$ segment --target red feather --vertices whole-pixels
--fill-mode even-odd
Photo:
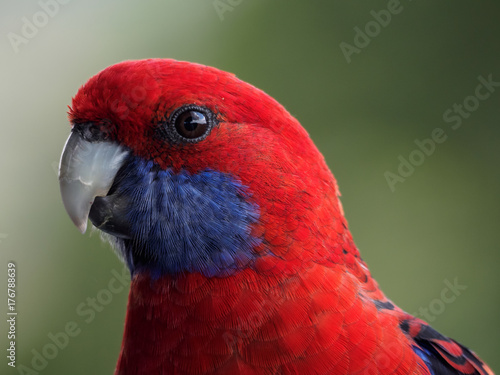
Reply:
[[[253,249],[257,257],[252,266],[225,277],[204,277],[197,273],[167,274],[155,279],[145,272],[135,274],[132,281],[122,347],[116,374],[377,374],[431,374],[426,364],[415,351],[415,347],[425,348],[444,366],[458,374],[492,374],[491,370],[472,353],[450,339],[437,335],[425,323],[406,314],[388,301],[372,278],[353,241],[345,220],[336,182],[319,152],[298,122],[280,105],[265,93],[227,73],[200,65],[170,60],[155,59],[116,64],[91,78],[80,90],[74,99],[69,116],[72,123],[96,123],[106,128],[111,140],[126,145],[137,157],[154,161],[161,169],[185,170],[193,174],[208,169],[231,175],[249,189],[249,201],[259,207],[259,220],[251,229],[252,235],[263,240]],[[154,130],[173,109],[186,104],[203,105],[218,115],[219,123],[204,141],[183,147],[173,147],[163,140],[153,137]]]

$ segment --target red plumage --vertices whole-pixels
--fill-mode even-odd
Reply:
[[[226,277],[208,277],[197,273],[165,274],[156,279],[146,272],[135,274],[132,280],[123,343],[116,374],[426,374],[432,374],[423,358],[415,352],[414,347],[426,347],[451,374],[492,374],[491,370],[468,350],[444,336],[435,336],[434,331],[423,322],[408,315],[388,301],[370,274],[353,241],[343,214],[336,183],[323,158],[303,128],[282,106],[263,92],[227,73],[200,65],[161,59],[119,63],[103,71],[89,80],[74,98],[70,113],[70,121],[76,125],[91,122],[105,131],[110,140],[127,146],[138,157],[154,161],[161,169],[186,170],[193,174],[208,169],[235,176],[250,192],[248,199],[259,208],[259,220],[251,228],[252,236],[263,239],[253,250],[257,256],[253,265]],[[186,104],[203,105],[218,114],[219,123],[204,141],[177,148],[153,136],[154,130],[173,109]]]

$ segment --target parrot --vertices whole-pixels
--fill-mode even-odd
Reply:
[[[493,375],[492,371],[472,350],[434,330],[428,323],[403,311],[384,295],[359,253],[347,225],[336,180],[305,129],[282,105],[264,92],[231,74],[206,65],[163,58],[123,61],[105,68],[80,87],[69,106],[70,134],[63,149],[59,167],[59,184],[63,204],[74,225],[84,234],[89,220],[129,269],[131,278],[121,349],[114,369],[116,375],[151,374],[241,374],[245,375],[274,374],[348,374]]]

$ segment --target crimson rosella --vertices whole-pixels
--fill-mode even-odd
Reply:
[[[231,74],[206,66],[162,58],[123,62],[104,69],[82,86],[72,101],[69,113],[72,129],[61,158],[59,179],[63,203],[75,225],[85,233],[88,217],[110,242],[128,267],[132,277],[122,346],[115,374],[399,374],[494,374],[471,350],[432,329],[427,323],[402,311],[382,293],[356,248],[344,217],[336,182],[323,158],[301,125],[276,100]]]

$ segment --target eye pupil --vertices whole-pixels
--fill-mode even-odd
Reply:
[[[193,105],[182,107],[173,113],[170,120],[170,124],[174,123],[172,128],[170,126],[172,139],[176,141],[187,142],[197,142],[205,138],[208,134],[213,124],[213,115],[208,109]]]
[[[197,127],[198,126],[197,123],[194,122],[192,117],[190,115],[184,122],[184,128],[189,131],[194,131]]]
[[[175,123],[176,128],[179,134],[184,137],[189,139],[198,138],[204,134],[208,127],[208,123],[206,118],[204,114],[197,111],[191,110],[180,114],[177,119]]]

